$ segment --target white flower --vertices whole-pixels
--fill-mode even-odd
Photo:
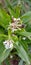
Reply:
[[[15,22],[16,22],[17,19],[12,16],[12,21]]]
[[[11,48],[12,50],[13,46],[14,41],[12,40],[5,40],[3,43],[6,49],[7,49]]]
[[[26,37],[21,38],[24,40],[26,40]]]
[[[17,18],[17,21],[20,21],[20,18]]]
[[[10,58],[13,58],[13,55],[11,55]]]
[[[17,31],[17,29],[13,29],[12,27],[12,32]]]
[[[16,21],[16,18],[14,18],[14,21]]]
[[[13,32],[20,28],[21,24],[19,24],[20,22],[20,18],[14,18],[12,15],[12,20],[15,22],[9,23],[8,29],[11,29],[12,33]]]

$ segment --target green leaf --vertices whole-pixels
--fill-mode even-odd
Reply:
[[[11,65],[10,62],[9,58],[8,58],[4,61],[6,65]]]
[[[21,44],[27,52],[28,54],[28,41],[25,39],[24,41],[22,36],[22,39],[20,36],[19,38],[19,42],[21,42]]]
[[[4,31],[3,26],[2,28],[0,25],[0,35],[2,33],[3,35]]]
[[[23,61],[21,59],[18,65],[23,65]]]
[[[21,44],[20,46],[16,44],[16,47],[17,53],[21,59],[27,63],[29,65],[30,64],[29,57],[27,53]]]
[[[1,63],[0,65],[2,65]]]
[[[0,44],[0,63],[1,63],[9,56],[11,49],[6,50],[2,42],[4,41],[1,41]]]
[[[21,21],[22,19],[23,23],[26,23],[31,20],[31,11],[28,12],[21,16]]]
[[[8,36],[4,34],[0,34],[0,37],[6,37]]]
[[[18,18],[20,15],[20,6],[19,5],[15,7],[12,7],[11,3],[10,5],[10,1],[6,0],[8,10],[10,13],[10,15],[16,17],[14,18]]]
[[[20,6],[18,4],[14,9],[16,14],[15,16],[17,19],[20,15]]]
[[[28,38],[30,41],[31,39],[31,33],[26,31],[22,29],[23,30],[18,30],[14,32],[16,34],[20,36],[24,36]]]
[[[14,16],[15,18],[15,13],[13,8],[12,7],[10,3],[10,1],[6,0],[7,6],[7,8],[9,12],[11,17]]]
[[[4,50],[5,49],[3,44],[1,40],[0,43],[0,57],[1,57],[3,56],[1,56]],[[0,59],[1,61],[1,58]]]
[[[1,50],[2,54],[0,56],[0,63],[4,61],[8,56],[10,53],[10,49],[6,50],[5,48],[3,52]]]
[[[5,28],[7,28],[9,24],[9,22],[11,22],[10,16],[4,11],[6,10],[0,9],[0,25],[4,27]]]
[[[29,21],[28,24],[27,24],[25,29],[27,30],[25,31],[31,32],[31,21]]]

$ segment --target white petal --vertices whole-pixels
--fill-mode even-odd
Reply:
[[[7,44],[7,41],[4,41],[3,43],[4,45]]]
[[[7,41],[3,42],[6,49],[13,48],[13,42],[14,44],[13,40],[5,40]]]
[[[9,45],[5,45],[5,48],[8,49],[9,49]]]
[[[24,40],[26,40],[26,37],[21,38]]]
[[[20,21],[20,18],[16,19]]]
[[[18,29],[13,29],[12,27],[12,32],[16,31]]]
[[[12,54],[10,57],[11,58],[13,58]]]
[[[14,18],[14,21],[16,21],[16,18]]]
[[[9,48],[13,48],[13,44],[11,43]]]

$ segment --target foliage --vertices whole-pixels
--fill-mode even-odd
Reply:
[[[21,8],[21,5],[17,4],[15,7],[13,2],[13,6],[10,4],[10,1],[6,0],[6,3],[7,3],[6,9],[4,9],[2,8],[2,5],[0,9],[0,65],[5,59],[6,65],[8,65],[8,63],[9,63],[9,65],[11,64],[8,62],[9,59],[7,59],[8,58],[8,56],[11,56],[11,53],[12,53],[12,56],[14,54],[18,55],[18,57],[20,57],[21,60],[20,61],[19,65],[21,64],[21,65],[23,65],[23,62],[25,62],[26,65],[30,65],[31,62],[31,53],[30,50],[31,50],[30,46],[31,46],[31,11],[29,11],[26,13],[22,15],[21,15],[20,8]],[[5,40],[13,40],[13,48],[6,49],[3,43]],[[16,19],[16,24],[18,22],[18,19],[21,19],[19,20],[19,24],[16,25],[20,25],[20,27],[16,28],[17,30],[13,31],[15,28],[12,30],[11,26],[10,25],[13,23],[15,24],[14,22],[15,22],[14,20],[14,18]],[[15,50],[14,52],[12,52],[14,48]],[[27,1],[29,2],[28,0]],[[6,10],[7,9],[7,11]],[[14,7],[13,7],[14,6]]]

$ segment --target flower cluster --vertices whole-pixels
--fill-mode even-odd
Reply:
[[[13,46],[14,41],[12,40],[5,40],[3,43],[6,49],[10,49],[11,48],[12,50]]]
[[[21,25],[20,18],[16,18],[18,19],[12,17],[12,23],[10,23],[8,29],[10,28],[12,31],[13,32],[17,30],[18,29],[20,29],[24,27],[24,25],[22,23]]]

